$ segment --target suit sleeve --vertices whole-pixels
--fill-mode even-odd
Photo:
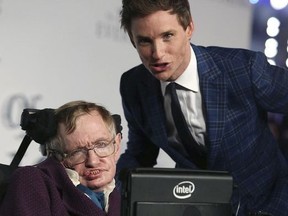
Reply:
[[[129,169],[139,167],[153,167],[156,163],[157,158],[159,153],[159,148],[153,144],[149,138],[149,135],[145,133],[143,126],[141,123],[142,114],[141,110],[144,105],[142,104],[137,95],[137,86],[131,77],[130,78],[128,73],[124,73],[121,78],[120,85],[120,91],[122,99],[122,104],[124,112],[125,117],[128,124],[128,138],[127,147],[125,151],[121,156],[118,162],[117,167],[118,172],[124,169]]]
[[[263,54],[258,52],[250,59],[251,74],[253,85],[254,94],[256,98],[257,103],[264,109],[270,112],[282,113],[283,114],[288,114],[288,70],[283,68],[271,65],[267,62],[267,58]]]

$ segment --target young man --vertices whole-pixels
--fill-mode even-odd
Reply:
[[[121,134],[117,133],[113,117],[110,114],[104,107],[92,103],[81,101],[74,101],[66,104],[55,110],[55,118],[57,126],[57,134],[46,143],[48,158],[39,164],[32,166],[27,166],[16,170],[10,182],[4,199],[0,209],[0,215],[17,215],[26,216],[30,215],[53,216],[75,215],[82,216],[120,216],[120,194],[116,188],[114,178],[116,170],[116,163],[119,157]]]
[[[225,170],[232,174],[236,187],[233,192],[232,201],[234,215],[272,215],[276,216],[287,215],[288,207],[288,165],[267,125],[267,111],[288,114],[288,70],[267,64],[266,58],[262,53],[241,49],[233,49],[217,47],[202,47],[190,43],[194,28],[188,0],[122,0],[123,5],[121,13],[121,25],[128,34],[133,45],[136,49],[143,64],[136,66],[122,75],[120,85],[123,107],[129,130],[127,149],[118,162],[118,169],[138,167],[151,167],[155,166],[160,147],[176,162],[176,167],[182,168],[218,170]],[[175,97],[169,86],[175,85],[182,112],[186,121],[189,133],[183,134],[184,126],[180,127],[178,123],[181,116],[173,117],[176,105],[170,106]]]

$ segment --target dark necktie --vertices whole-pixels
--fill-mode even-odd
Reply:
[[[181,108],[176,91],[176,85],[180,86],[174,82],[172,82],[166,87],[169,92],[171,96],[171,108],[172,114],[178,134],[181,140],[183,145],[187,151],[187,152],[190,156],[192,160],[199,168],[203,169],[207,168],[207,155],[205,147],[197,143],[190,132],[184,116],[182,112]]]

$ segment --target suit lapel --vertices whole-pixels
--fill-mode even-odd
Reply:
[[[141,104],[144,104],[143,111],[143,117],[142,121],[144,129],[148,134],[152,140],[157,145],[162,148],[167,148],[167,138],[165,120],[165,113],[163,105],[163,98],[160,86],[160,82],[149,73],[144,74],[148,74],[142,82],[140,87],[138,91],[140,94]]]
[[[193,46],[193,49],[196,55],[200,83],[200,87],[204,106],[204,115],[206,119],[207,138],[206,142],[209,147],[209,166],[212,167],[217,156],[222,139],[224,130],[225,117],[226,103],[226,91],[224,77],[224,73],[221,72],[215,63],[210,55],[206,52],[204,48]],[[210,145],[211,142],[214,145]]]
[[[142,71],[142,81],[139,85],[137,90],[140,95],[139,97],[141,101],[142,106],[141,107],[141,116],[139,116],[140,122],[139,122],[142,126],[144,130],[147,134],[154,144],[166,152],[176,163],[180,163],[184,167],[190,168],[195,166],[191,161],[187,159],[180,153],[176,149],[172,148],[168,145],[166,126],[166,120],[164,108],[163,103],[163,96],[161,91],[160,82],[147,71]]]

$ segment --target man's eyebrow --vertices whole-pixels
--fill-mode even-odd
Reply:
[[[175,30],[174,30],[170,29],[172,30],[168,30],[166,31],[161,33],[162,37],[163,35],[172,34],[170,33],[174,34],[175,32]]]
[[[135,36],[136,40],[140,41],[139,40],[151,41],[152,39],[151,37],[147,36],[146,36],[139,35]],[[167,35],[168,34],[175,34],[175,30],[171,30],[173,29],[165,31],[159,34],[161,35],[159,36],[163,37]]]
[[[151,40],[151,38],[147,36],[143,36],[139,35],[135,37],[137,38],[135,39],[140,40],[144,40],[142,39],[147,40]]]
[[[107,137],[100,137],[102,138],[98,138],[91,143],[107,142],[111,141],[111,139]],[[112,139],[113,139],[113,138],[112,137]]]

